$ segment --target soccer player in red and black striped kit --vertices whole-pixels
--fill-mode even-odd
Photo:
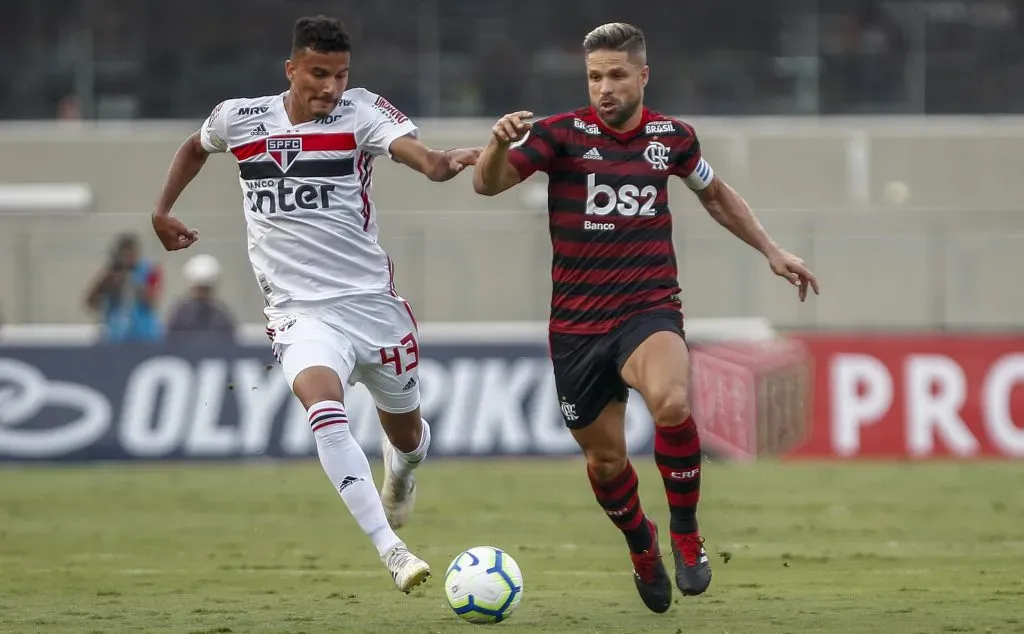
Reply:
[[[523,111],[501,117],[475,168],[474,189],[482,195],[497,195],[541,170],[549,175],[548,202],[553,254],[550,342],[557,389],[565,422],[586,456],[589,478],[600,506],[624,535],[630,551],[636,585],[646,606],[657,613],[669,610],[673,585],[661,557],[656,524],[643,510],[638,495],[638,477],[628,458],[625,437],[625,404],[629,386],[640,392],[656,423],[655,458],[666,490],[670,512],[670,534],[678,588],[685,595],[701,595],[710,585],[711,571],[696,517],[702,462],[700,438],[689,408],[689,354],[685,341],[667,186],[671,175],[684,179],[713,218],[766,257],[772,270],[797,287],[801,302],[811,287],[818,293],[817,281],[801,260],[774,244],[743,199],[717,176],[702,155],[692,126],[643,107],[643,92],[649,76],[644,35],[638,27],[616,22],[594,29],[584,40],[591,106],[531,123],[532,113]]]

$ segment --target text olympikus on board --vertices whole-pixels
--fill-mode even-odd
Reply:
[[[17,348],[0,350],[0,460],[86,460],[302,457],[315,455],[315,445],[303,412],[265,348],[229,346],[190,349],[116,348]],[[579,452],[564,426],[545,349],[535,346],[490,346],[483,356],[465,348],[436,346],[420,363],[423,414],[433,426],[432,455],[559,455]],[[346,400],[355,435],[370,454],[376,451],[381,431],[371,397],[361,386],[349,387]],[[629,407],[628,441],[637,452],[650,451],[652,426],[641,399],[635,394]],[[102,353],[103,372],[96,372],[96,358]]]

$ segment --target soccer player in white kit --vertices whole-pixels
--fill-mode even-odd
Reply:
[[[174,203],[201,169],[210,153],[232,152],[238,162],[251,263],[266,300],[267,331],[290,387],[306,409],[323,469],[364,532],[370,537],[399,589],[407,593],[430,575],[429,564],[412,554],[394,531],[407,520],[416,494],[413,471],[427,454],[431,431],[420,415],[417,327],[409,304],[394,290],[392,261],[377,242],[376,210],[370,195],[373,158],[383,155],[416,169],[433,181],[447,181],[475,162],[481,148],[435,151],[417,141],[417,126],[384,98],[361,88],[347,89],[351,45],[342,22],[322,16],[299,19],[294,26],[292,55],[285,65],[290,90],[274,96],[226,100],[215,108],[199,131],[191,135],[176,153],[153,216],[153,226],[166,250],[179,250],[193,245],[199,234],[169,214]],[[362,381],[375,401],[385,433],[383,445],[385,477],[380,493],[375,489],[367,457],[350,432],[344,404],[344,387]]]

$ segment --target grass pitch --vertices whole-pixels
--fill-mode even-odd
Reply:
[[[666,615],[649,614],[636,596],[623,539],[596,507],[580,461],[430,461],[420,470],[419,503],[412,523],[400,533],[434,567],[435,577],[410,596],[400,594],[315,462],[279,464],[0,468],[0,632],[465,632],[474,626],[460,622],[445,604],[441,576],[452,557],[465,547],[487,544],[507,549],[522,566],[525,579],[524,601],[510,620],[495,627],[507,632],[1024,632],[1024,485],[1018,465],[707,465],[700,517],[714,568],[713,587],[702,597],[678,599]],[[659,520],[667,553],[667,509],[651,458],[637,458],[644,504]]]

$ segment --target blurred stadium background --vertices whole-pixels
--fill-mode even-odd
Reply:
[[[282,91],[291,24],[297,16],[323,12],[345,19],[354,36],[352,84],[380,92],[420,124],[424,140],[436,148],[485,144],[492,120],[511,109],[556,113],[586,102],[580,43],[586,31],[606,21],[630,21],[646,30],[652,74],[647,105],[694,123],[714,168],[746,197],[774,237],[813,265],[824,293],[802,305],[755,254],[711,221],[679,182],[673,187],[675,231],[694,366],[694,402],[710,459],[701,516],[717,566],[713,591],[660,619],[639,612],[615,531],[602,524],[556,406],[545,341],[550,257],[542,177],[494,199],[475,196],[466,177],[438,186],[396,165],[378,164],[374,193],[400,293],[410,300],[422,325],[424,412],[436,428],[432,464],[425,466],[419,522],[406,532],[440,568],[463,547],[492,541],[517,553],[528,583],[522,613],[507,625],[523,631],[676,631],[681,624],[710,631],[1024,631],[1021,616],[1024,496],[1016,461],[1024,454],[1024,292],[1024,3],[1019,0],[723,0],[713,2],[576,0],[542,0],[247,0],[37,0],[4,4],[0,32],[0,201],[0,462],[0,603],[1,631],[398,631],[414,619],[432,632],[452,627],[436,583],[411,599],[388,595],[388,580],[360,545],[344,538],[354,527],[317,473],[314,444],[264,342],[261,298],[247,259],[236,169],[230,159],[215,156],[175,209],[203,238],[188,252],[166,254],[151,234],[148,218],[170,158],[180,142],[225,98]],[[118,314],[103,314],[104,296],[153,298],[153,330],[139,341],[120,341]],[[365,392],[349,394],[358,438],[376,456],[379,433]],[[652,451],[649,419],[636,398],[630,408],[629,442],[637,455]],[[213,307],[236,327],[226,332],[184,310],[191,302]],[[121,244],[135,240],[132,275],[117,277]],[[648,465],[645,504],[663,509]]]

